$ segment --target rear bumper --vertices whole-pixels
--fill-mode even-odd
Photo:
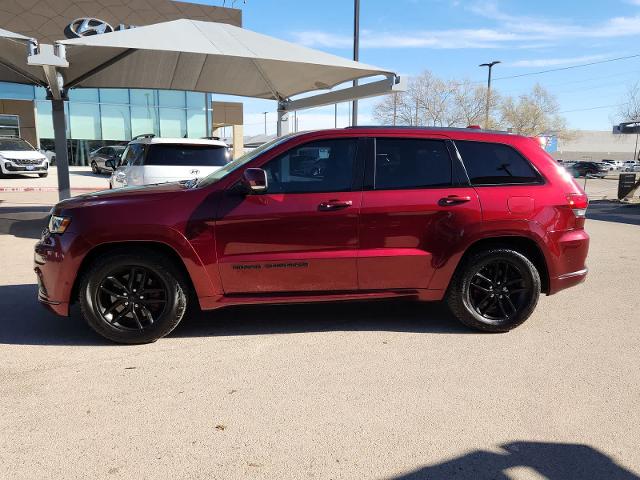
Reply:
[[[588,273],[588,268],[584,268],[584,269],[577,271],[564,274],[554,278],[550,282],[550,287],[549,296],[560,291],[577,285],[584,282]]]
[[[551,239],[549,246],[550,255],[552,257],[548,263],[549,269],[549,289],[548,294],[551,295],[563,290],[584,282],[588,273],[586,262],[590,240],[589,236],[585,230],[581,229],[559,232],[554,232],[550,235]]]

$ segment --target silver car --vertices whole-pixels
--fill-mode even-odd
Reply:
[[[105,146],[93,151],[90,155],[90,165],[93,173],[97,174],[114,172],[113,170],[107,163],[108,160],[113,160],[116,165],[119,163],[119,160],[126,147],[124,146]]]

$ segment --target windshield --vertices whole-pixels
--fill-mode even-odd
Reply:
[[[273,148],[290,139],[294,134],[277,138],[258,147],[248,152],[242,156],[234,160],[215,172],[203,178],[197,183],[196,187],[202,187],[210,185],[220,180],[232,172],[241,167],[263,153]]]
[[[17,138],[0,138],[0,151],[33,151],[34,149],[29,143],[24,140]]]

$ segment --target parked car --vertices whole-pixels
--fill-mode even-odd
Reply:
[[[639,165],[636,161],[631,160],[629,161],[625,161],[623,164],[623,171],[628,172],[633,172],[636,166]]]
[[[601,162],[579,161],[569,167],[569,171],[576,177],[596,177],[603,178],[609,171],[609,165]]]
[[[106,172],[110,173],[114,171],[113,167],[106,164],[110,159],[115,166],[120,162],[120,158],[126,147],[117,145],[115,146],[107,146],[101,147],[90,153],[90,165],[93,173],[98,174]]]
[[[623,169],[623,162],[618,160],[608,160],[606,159],[601,161],[609,166],[609,171],[622,171]]]
[[[48,175],[49,161],[46,156],[33,147],[30,143],[23,139],[15,137],[0,137],[0,176],[15,174],[34,174],[44,178]]]
[[[533,313],[541,293],[550,295],[584,281],[589,238],[584,228],[588,199],[578,183],[529,137],[467,129],[357,128],[293,134],[267,143],[200,180],[99,192],[62,201],[52,209],[47,229],[35,247],[35,269],[39,285],[38,299],[55,313],[68,316],[70,304],[78,300],[83,315],[91,327],[106,338],[123,343],[150,343],[174,330],[191,304],[208,311],[231,305],[395,298],[429,301],[445,300],[462,323],[482,331],[505,332],[520,325]],[[326,161],[322,171],[301,173],[290,160],[315,150]],[[154,146],[163,144],[135,143],[130,146]]]
[[[220,169],[230,161],[230,155],[228,147],[225,143],[219,140],[201,139],[185,139],[159,138],[152,135],[146,135],[135,139],[130,142],[123,153],[119,164],[110,178],[110,188],[116,188],[126,186],[143,185],[195,179],[204,177]],[[113,168],[115,163],[108,161],[108,165]]]

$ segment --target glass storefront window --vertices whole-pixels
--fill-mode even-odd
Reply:
[[[34,87],[30,85],[16,84],[14,83],[0,82],[0,99],[19,99],[30,100],[34,99]]]
[[[117,106],[115,105],[101,105],[102,140],[117,140],[121,141],[131,139],[131,121],[129,107],[128,105]]]
[[[45,100],[46,99],[47,91],[45,88],[41,87],[34,87],[35,95],[35,99],[41,100]],[[1,98],[1,93],[0,96]]]
[[[37,125],[37,133],[40,138],[53,138],[54,134],[52,116],[52,107],[50,101],[37,101],[36,104],[37,115],[36,119]]]
[[[186,106],[185,101],[186,103],[185,92],[183,91],[158,90],[159,105],[162,107],[170,107],[185,108]]]
[[[157,109],[154,107],[137,107],[131,106],[131,136],[134,137],[143,134],[150,134],[150,133],[158,135],[159,131],[157,119]]]
[[[98,103],[99,101],[98,89],[90,88],[75,88],[69,90],[68,94],[70,102],[83,102]]]
[[[72,103],[69,103],[70,123],[70,130],[71,138],[76,139],[96,140],[100,138],[101,134],[100,123],[100,107],[96,104]]]
[[[186,113],[185,109],[160,108],[159,110],[160,124],[160,134],[162,137],[181,138],[187,135]]]
[[[129,104],[129,91],[126,89],[100,89],[99,93],[100,95],[100,103],[124,104],[123,105]]]
[[[205,109],[205,94],[196,92],[186,92],[187,107],[190,108]]]
[[[130,89],[130,100],[132,105],[147,106],[156,106],[156,98],[155,91],[150,89]]]
[[[187,129],[189,138],[201,138],[207,136],[206,129],[206,119],[204,109],[196,110],[198,109],[187,109]]]

